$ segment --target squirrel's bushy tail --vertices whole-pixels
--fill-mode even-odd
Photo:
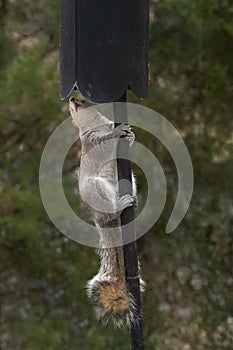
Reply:
[[[87,283],[87,293],[89,298],[97,303],[98,307],[98,318],[105,323],[112,319],[116,325],[119,326],[125,325],[130,326],[130,324],[137,322],[139,318],[136,311],[134,299],[127,289],[125,275],[123,251],[123,246],[118,247],[99,249],[98,252],[101,258],[100,270],[99,270],[98,274]],[[141,292],[144,288],[144,283],[140,278],[140,282]]]
[[[97,275],[87,283],[87,293],[89,298],[97,303],[98,307],[98,316],[103,323],[106,323],[112,319],[117,326],[128,325],[135,319],[134,304],[133,298],[128,292],[126,287],[124,263],[123,250],[122,246],[118,247],[99,249],[98,254],[100,255],[101,259],[100,269]],[[108,241],[107,240],[104,235],[104,242]]]
[[[124,325],[130,325],[130,323],[135,321],[135,310],[133,298],[129,294],[126,290],[125,283],[117,281],[110,281],[101,279],[98,279],[98,275],[91,280],[87,283],[87,289],[89,298],[97,302],[99,307],[98,310],[100,320],[106,323],[111,319],[113,320],[115,324],[119,326]]]

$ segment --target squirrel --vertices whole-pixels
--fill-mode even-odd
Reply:
[[[125,275],[123,250],[121,239],[120,215],[125,208],[129,206],[133,206],[137,204],[135,179],[132,175],[132,195],[128,194],[120,197],[119,194],[116,157],[118,140],[122,137],[132,144],[135,138],[135,136],[128,124],[121,124],[114,128],[114,123],[101,114],[93,107],[85,108],[84,102],[72,96],[69,100],[69,109],[73,125],[79,129],[79,134],[81,142],[81,158],[78,178],[80,198],[89,211],[97,229],[100,237],[98,253],[101,261],[99,271],[96,276],[87,282],[87,296],[93,301],[97,302],[99,316],[102,321],[107,322],[110,318],[119,326],[138,321],[134,311],[134,302],[133,298],[127,290],[126,286]],[[144,281],[140,280],[141,287],[142,291]],[[102,207],[97,207],[100,202]]]

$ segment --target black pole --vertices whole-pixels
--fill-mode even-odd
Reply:
[[[127,236],[127,241],[133,241],[130,243],[123,245],[126,283],[128,292],[132,295],[135,305],[135,312],[136,322],[131,322],[130,327],[130,338],[131,350],[144,350],[143,328],[142,323],[141,310],[140,287],[137,255],[135,230],[133,221],[134,217],[134,212],[133,207],[128,207],[123,211],[121,215],[122,236],[123,244]],[[129,143],[122,138],[119,141],[117,153],[117,163],[119,186],[119,192],[120,196],[132,193],[132,182],[131,167],[129,157]],[[115,127],[122,123],[128,124],[127,105],[126,103],[117,103],[120,102],[127,102],[126,92],[121,98],[114,103],[114,117]],[[129,180],[127,181],[120,181],[122,180]]]

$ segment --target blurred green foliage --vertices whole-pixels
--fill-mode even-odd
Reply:
[[[166,235],[164,231],[177,191],[175,166],[168,154],[157,141],[138,129],[137,138],[155,153],[165,170],[168,184],[168,195],[166,207],[162,216],[151,232],[139,241],[142,271],[147,287],[143,297],[144,324],[146,349],[169,350],[213,350],[232,349],[233,338],[232,289],[232,232],[233,216],[232,157],[233,63],[233,4],[228,0],[198,0],[193,2],[185,0],[153,0],[150,9],[150,93],[148,99],[140,103],[130,92],[130,101],[143,104],[166,116],[182,134],[192,157],[195,176],[195,187],[192,202],[188,213],[182,223],[172,235]],[[49,220],[41,202],[38,185],[38,171],[40,159],[47,139],[56,126],[68,116],[68,103],[59,101],[58,32],[58,2],[54,0],[42,0],[38,2],[23,0],[0,1],[0,146],[0,198],[1,350],[13,350],[122,349],[130,349],[127,330],[115,328],[110,324],[105,328],[98,324],[92,307],[87,300],[84,287],[87,280],[97,272],[98,260],[92,248],[81,246],[69,240],[59,233]],[[68,196],[78,212],[82,210],[75,200],[73,172],[78,165],[77,148],[70,150],[64,168],[64,182]],[[142,196],[146,193],[145,179],[137,170],[139,189]],[[5,2],[7,11],[2,10]]]

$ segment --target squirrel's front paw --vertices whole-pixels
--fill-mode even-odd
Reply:
[[[132,145],[135,139],[135,135],[131,130],[125,137],[124,135],[124,139],[126,139],[130,144],[131,145]]]
[[[118,125],[114,130],[115,131],[113,131],[116,137],[126,137],[130,134],[132,133],[130,125],[122,123],[123,124]]]
[[[118,210],[121,211],[127,207],[133,206],[135,205],[137,196],[127,194],[119,198],[118,203]]]
[[[134,200],[133,205],[135,207],[139,206],[138,205],[138,199],[137,195],[133,195]]]

